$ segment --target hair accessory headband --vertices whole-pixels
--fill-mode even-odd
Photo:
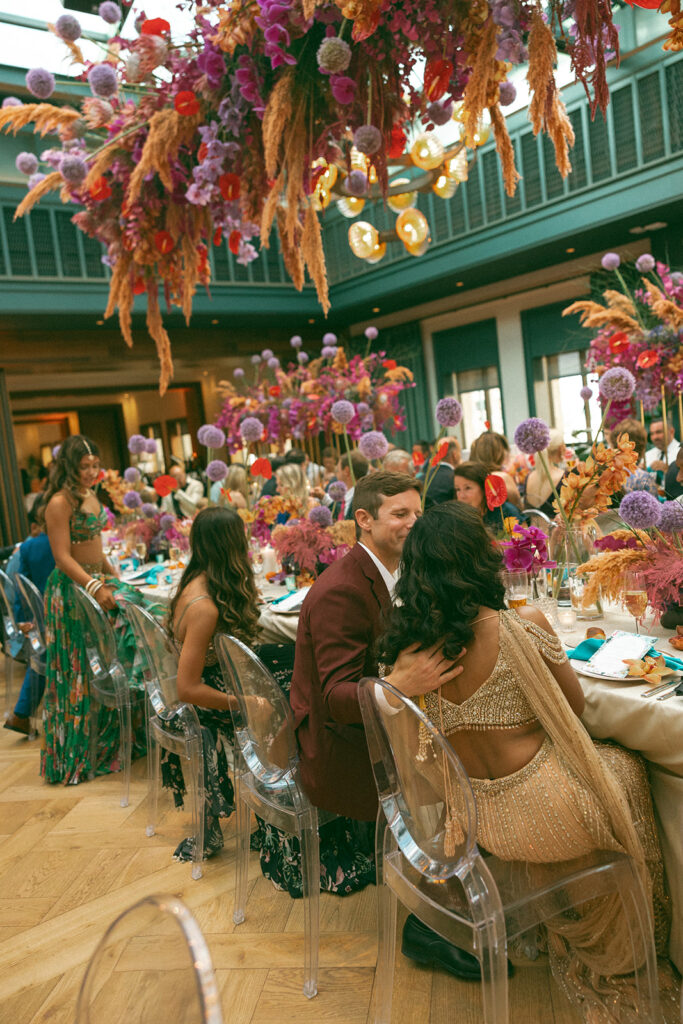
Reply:
[[[91,448],[88,442],[85,438],[82,438],[83,442],[89,456],[93,456],[93,453]]]

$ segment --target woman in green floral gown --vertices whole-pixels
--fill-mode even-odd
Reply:
[[[94,598],[111,619],[121,663],[130,668],[130,686],[140,693],[140,711],[143,706],[144,681],[133,634],[119,610],[115,597],[123,595],[127,601],[142,603],[139,593],[116,578],[102,550],[101,532],[107,525],[107,516],[92,490],[100,473],[99,451],[94,442],[80,434],[68,438],[60,447],[45,499],[45,523],[56,566],[47,582],[45,597],[47,646],[46,657],[46,686],[44,698],[44,745],[41,755],[41,774],[50,783],[78,784],[93,775],[119,770],[119,723],[116,709],[100,706],[97,713],[98,738],[96,763],[91,763],[90,745],[91,703],[85,643],[80,618],[77,614],[75,584],[92,589]],[[144,753],[144,727],[134,738],[133,755]],[[142,712],[137,718],[142,725]]]

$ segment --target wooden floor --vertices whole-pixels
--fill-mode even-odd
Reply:
[[[74,787],[46,786],[38,775],[39,746],[0,728],[0,1020],[13,1024],[73,1024],[76,997],[87,961],[106,928],[119,913],[147,894],[170,893],[180,896],[193,911],[206,938],[215,967],[226,1024],[302,1024],[322,1022],[364,1024],[373,1022],[376,897],[374,887],[345,899],[322,894],[319,995],[309,1002],[302,994],[303,907],[261,877],[257,856],[252,853],[246,921],[237,928],[231,921],[235,872],[231,822],[224,823],[226,846],[222,854],[206,863],[204,878],[192,882],[189,865],[172,862],[172,850],[186,832],[186,817],[163,798],[157,835],[147,839],[145,762],[134,763],[130,807],[119,807],[119,776],[109,776]],[[459,982],[442,973],[414,966],[397,952],[392,1024],[474,1024],[482,1019],[478,983]],[[529,1024],[577,1024],[578,1019],[543,967],[518,969],[510,984],[511,1021]],[[169,1004],[166,1019],[172,1024],[177,1018]],[[135,1015],[129,1024],[143,1024]]]

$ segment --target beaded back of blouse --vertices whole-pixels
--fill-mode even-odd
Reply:
[[[104,508],[100,507],[99,512],[86,512],[81,509],[75,510],[70,521],[70,540],[72,544],[87,542],[101,533],[107,527],[108,519]]]
[[[506,656],[510,644],[514,642],[506,626],[506,617],[514,617],[515,621],[523,627],[529,639],[545,659],[558,664],[567,660],[561,641],[533,623],[523,618],[514,610],[499,612],[499,655],[490,676],[475,692],[459,704],[450,701],[435,691],[425,695],[425,711],[439,728],[442,721],[438,703],[441,698],[444,731],[446,735],[465,729],[510,729],[529,724],[537,717],[530,706],[511,669]]]

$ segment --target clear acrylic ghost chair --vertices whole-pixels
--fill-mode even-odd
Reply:
[[[204,759],[200,724],[194,706],[178,701],[177,688],[178,652],[168,635],[156,619],[142,607],[129,603],[121,603],[122,608],[144,653],[147,667],[145,677],[149,708],[147,719],[148,759],[148,806],[149,822],[145,831],[149,837],[155,834],[158,795],[160,783],[160,756],[162,748],[179,756],[186,767],[184,774],[190,801],[194,842],[192,879],[201,879],[204,842]]]
[[[2,619],[2,647],[5,663],[5,700],[6,714],[11,713],[13,679],[15,662],[28,660],[28,642],[26,636],[19,627],[15,614],[15,602],[16,594],[15,583],[4,571],[0,570],[0,615]]]
[[[91,703],[89,727],[89,754],[92,778],[96,771],[97,761],[99,705],[118,710],[120,745],[119,752],[122,771],[122,793],[120,803],[123,808],[129,805],[132,745],[131,694],[127,672],[119,659],[114,631],[108,616],[97,602],[81,586],[75,586],[75,612],[81,626],[85,647]]]
[[[485,1024],[508,1024],[507,943],[514,939],[533,951],[537,926],[585,902],[604,895],[618,894],[628,926],[635,962],[645,965],[635,974],[640,1004],[638,1019],[649,1024],[659,1024],[655,952],[646,898],[629,856],[603,850],[568,862],[541,864],[505,862],[488,855],[484,860],[475,842],[477,823],[475,798],[467,775],[447,740],[412,702],[386,682],[366,677],[359,685],[359,699],[380,803],[376,844],[378,902],[378,953],[375,1024],[390,1024],[398,900],[426,925],[448,941],[480,958],[483,1011]],[[379,693],[401,703],[393,715],[377,697]],[[446,831],[447,807],[458,823],[449,836]]]
[[[318,826],[334,819],[335,815],[318,810],[307,797],[300,782],[298,753],[291,709],[285,696],[267,668],[248,647],[232,636],[218,634],[214,641],[227,690],[237,697],[237,707],[231,708],[235,738],[235,783],[237,854],[237,876],[233,919],[237,925],[245,920],[250,827],[250,809],[268,823],[291,835],[298,835],[301,851],[304,915],[304,993],[309,999],[317,994],[319,931],[319,903],[320,871]]]
[[[33,683],[32,690],[37,686],[38,677],[44,677],[46,669],[46,649],[47,645],[45,625],[44,597],[33,582],[21,573],[17,573],[15,577],[16,584],[22,599],[22,605],[26,609],[27,619],[32,625],[26,637],[29,663],[33,673],[32,679]],[[37,692],[32,692],[31,705],[35,709],[38,705]],[[32,717],[30,738],[34,738],[36,734],[35,722]]]
[[[78,996],[75,1024],[169,1024],[223,1024],[219,995],[209,950],[196,920],[185,904],[175,896],[153,895],[141,900],[125,911],[109,926],[88,963]]]

